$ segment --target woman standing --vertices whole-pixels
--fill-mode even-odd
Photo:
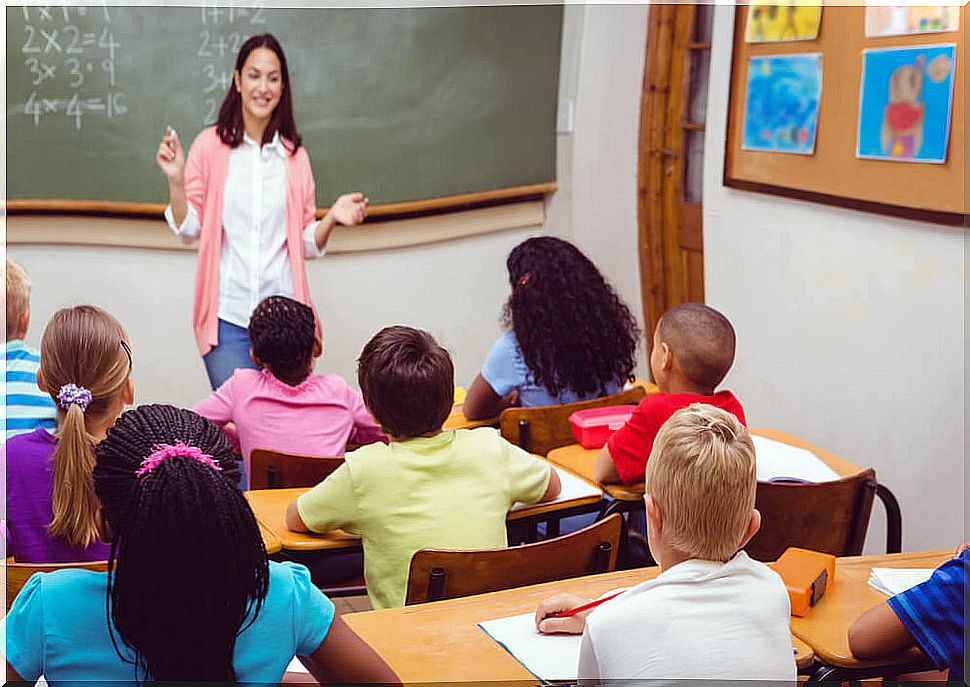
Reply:
[[[187,162],[177,133],[169,127],[155,157],[168,181],[170,202],[164,214],[170,226],[185,244],[200,239],[192,326],[213,390],[219,387],[239,367],[253,367],[246,328],[253,308],[268,295],[288,296],[312,306],[303,260],[322,256],[335,224],[358,225],[367,215],[368,201],[360,192],[339,196],[323,220],[315,221],[314,182],[308,156],[294,122],[291,89],[285,55],[277,39],[269,33],[251,37],[243,44],[236,59],[233,81],[221,106],[216,124],[201,131],[190,148]]]

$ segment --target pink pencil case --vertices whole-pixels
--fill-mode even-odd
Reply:
[[[593,408],[574,412],[568,417],[575,438],[583,447],[588,449],[603,447],[611,434],[622,427],[632,415],[635,406],[627,405],[618,405]]]

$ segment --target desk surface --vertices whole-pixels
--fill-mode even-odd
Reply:
[[[835,582],[809,614],[803,618],[791,617],[792,633],[812,647],[817,658],[830,665],[842,668],[863,668],[873,666],[887,666],[908,664],[919,660],[923,655],[915,649],[887,660],[863,661],[853,658],[848,646],[847,629],[862,613],[886,601],[887,596],[871,588],[867,583],[872,567],[934,568],[953,556],[953,550],[839,558],[836,567]]]
[[[264,533],[264,540],[268,551],[274,540],[277,546],[276,550],[283,549],[298,551],[342,549],[355,547],[360,544],[360,537],[338,530],[322,534],[292,532],[285,527],[285,514],[288,504],[309,489],[303,488],[257,490],[244,493]],[[561,510],[594,505],[602,500],[602,492],[595,495],[565,500],[559,499],[553,501],[528,505],[510,512],[507,518],[511,521],[537,516]]]
[[[859,472],[862,468],[832,453],[820,448],[784,431],[767,429],[751,429],[753,434],[809,450],[841,476],[846,476]],[[600,449],[586,449],[577,444],[551,450],[547,456],[547,460],[561,467],[566,468],[590,481],[593,481],[593,466]],[[643,497],[644,487],[643,482],[632,485],[602,485],[606,493],[613,498],[626,501],[638,500]]]
[[[421,605],[343,615],[348,625],[371,645],[397,673],[404,683],[483,683],[487,681],[515,681],[535,686],[536,680],[512,656],[477,627],[476,622],[534,611],[540,601],[556,593],[566,591],[593,598],[615,588],[631,586],[656,576],[660,569],[655,567],[609,573]],[[798,668],[807,668],[812,662],[811,648],[793,636]]]

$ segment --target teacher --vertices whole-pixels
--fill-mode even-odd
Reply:
[[[156,161],[168,180],[170,202],[165,211],[167,223],[185,244],[200,239],[193,312],[193,328],[212,388],[216,389],[239,368],[253,367],[247,329],[250,316],[257,304],[270,295],[285,295],[312,306],[303,261],[322,256],[335,224],[355,225],[365,221],[369,202],[360,192],[339,196],[323,219],[315,222],[315,188],[309,159],[294,121],[290,82],[285,55],[277,39],[269,33],[250,37],[239,49],[232,82],[221,106],[216,124],[203,130],[192,143],[187,160],[177,133],[169,127],[157,150]]]

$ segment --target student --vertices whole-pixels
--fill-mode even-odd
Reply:
[[[539,237],[526,240],[512,250],[506,261],[512,292],[505,306],[503,320],[506,331],[493,346],[479,374],[472,383],[463,405],[464,416],[469,419],[492,418],[511,405],[540,406],[564,404],[618,393],[626,382],[631,381],[635,364],[635,352],[640,333],[633,316],[592,262],[570,243],[554,237]]]
[[[721,408],[733,414],[745,425],[746,421],[742,406],[730,391],[714,392],[731,367],[735,352],[735,332],[727,318],[718,311],[700,303],[686,303],[674,307],[662,315],[655,329],[650,360],[651,372],[660,392],[642,399],[625,425],[611,436],[597,457],[594,466],[594,478],[600,482],[632,484],[643,480],[646,464],[659,429],[675,411],[695,403],[702,403]]]
[[[320,340],[315,335],[314,313],[310,307],[284,296],[272,296],[262,301],[253,312],[249,324],[252,359],[259,369],[239,369],[215,392],[195,406],[194,411],[222,427],[233,422],[249,480],[252,448],[264,448],[298,454],[325,456],[343,456],[347,442],[365,444],[386,439],[366,408],[360,394],[337,375],[312,375],[314,362],[321,352]]]
[[[10,439],[5,446],[7,473],[7,513],[10,538],[8,551],[18,562],[39,563],[103,560],[108,558],[108,546],[99,540],[96,519],[97,504],[91,474],[94,464],[94,444],[102,439],[126,405],[133,402],[130,347],[126,333],[114,317],[97,307],[82,305],[57,311],[47,326],[41,339],[41,364],[38,374],[38,384],[58,405],[58,428],[54,436],[42,428]]]
[[[128,682],[146,680],[278,684],[293,655],[300,655],[315,679],[337,682],[397,683],[396,675],[335,615],[333,604],[310,583],[308,570],[296,564],[268,562],[258,526],[244,497],[235,486],[238,476],[237,458],[219,429],[193,412],[155,404],[126,412],[98,446],[94,478],[106,535],[111,538],[111,573],[67,569],[33,576],[19,594],[6,620],[8,680],[87,680]]]
[[[849,646],[854,656],[864,660],[897,654],[918,645],[939,669],[949,669],[948,682],[963,684],[965,677],[965,619],[967,591],[970,586],[970,548],[964,543],[956,552],[956,557],[939,566],[927,581],[890,598],[884,603],[866,612],[854,622],[848,631]]]
[[[410,561],[414,552],[422,548],[474,549],[503,547],[507,544],[506,517],[514,503],[552,500],[560,493],[559,477],[551,467],[501,438],[494,429],[441,430],[453,404],[453,368],[450,356],[427,332],[395,325],[381,330],[365,345],[358,362],[359,382],[365,402],[391,440],[390,445],[374,444],[349,453],[345,463],[324,481],[289,505],[285,521],[290,530],[324,532],[339,528],[362,536],[365,578],[371,603],[376,609],[404,605]]]
[[[754,509],[756,486],[755,450],[749,434],[734,415],[709,405],[695,404],[675,412],[660,430],[647,467],[645,504],[649,547],[661,570],[660,576],[635,586],[590,612],[557,619],[549,616],[589,601],[565,593],[540,603],[536,616],[537,630],[546,633],[582,633],[578,673],[581,680],[607,681],[617,679],[715,679],[784,680],[794,683],[796,672],[789,627],[790,605],[785,586],[778,575],[740,550],[760,528],[760,514]]]
[[[36,378],[39,362],[39,351],[28,346],[24,342],[30,323],[30,279],[25,270],[13,260],[6,258],[5,276],[6,288],[5,402],[6,426],[5,439],[41,428],[52,430],[56,427],[56,407],[48,395],[38,388]]]

